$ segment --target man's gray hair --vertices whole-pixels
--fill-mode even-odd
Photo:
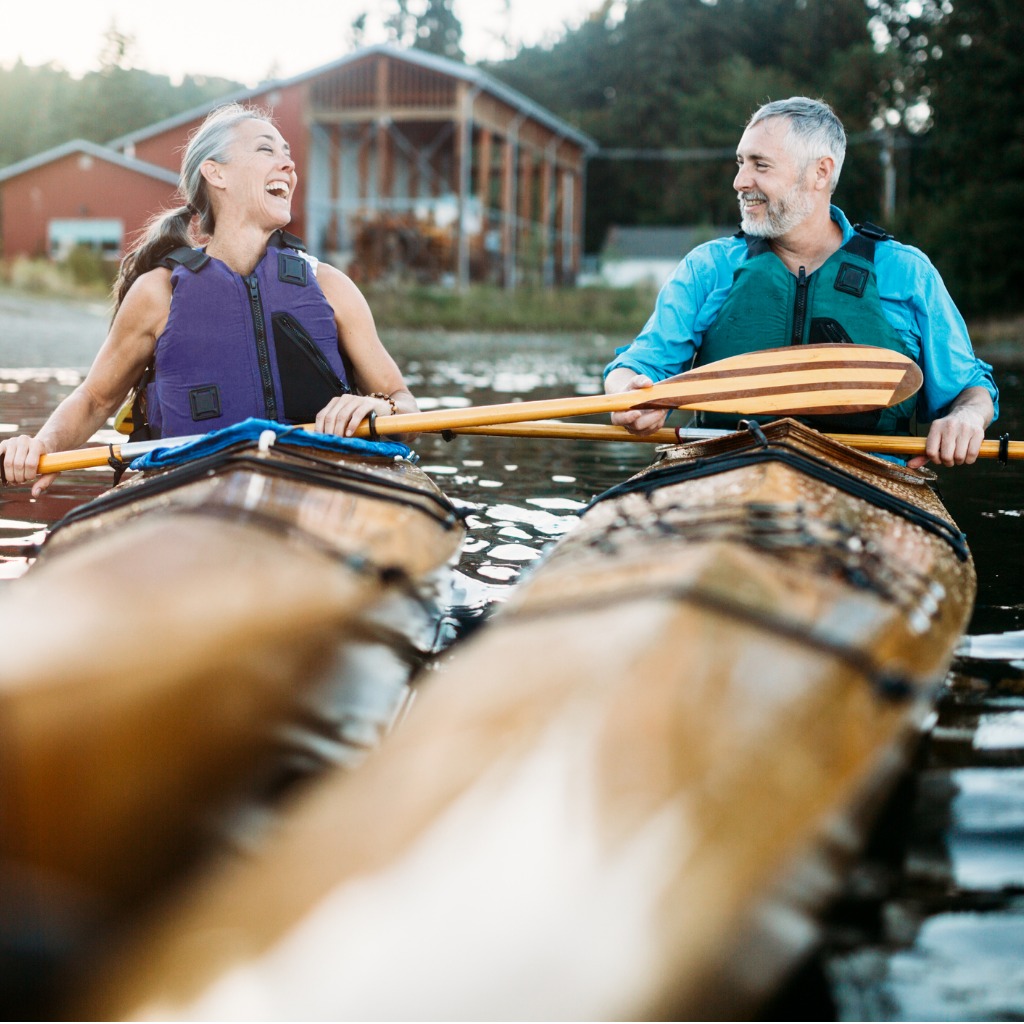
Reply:
[[[787,99],[769,102],[760,107],[747,122],[747,129],[770,118],[786,118],[789,124],[790,132],[801,151],[804,167],[822,156],[830,156],[835,163],[829,190],[834,194],[845,157],[847,140],[845,130],[839,118],[827,103],[805,97],[792,97]]]

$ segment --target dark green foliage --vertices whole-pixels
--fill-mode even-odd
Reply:
[[[923,247],[936,263],[965,314],[982,317],[1021,310],[1020,283],[1024,274],[1024,253],[1017,241],[1014,221],[1024,201],[1024,68],[1019,49],[1024,33],[1024,6],[1017,0],[957,0],[951,5],[924,4],[920,19],[908,19],[901,8],[884,10],[887,22],[908,67],[913,69],[905,95],[924,96],[931,110],[931,126],[914,153],[911,184],[913,196],[903,230]]]
[[[393,0],[391,12],[384,21],[393,42],[455,60],[464,60],[464,55],[461,47],[462,25],[454,11],[453,0]]]
[[[725,149],[729,155],[702,161],[593,160],[588,168],[587,250],[598,249],[610,224],[706,223],[729,224],[738,218],[731,186],[735,166],[732,155],[747,118],[762,102],[800,93],[825,99],[837,109],[851,135],[868,131],[878,106],[878,82],[884,78],[888,58],[873,49],[865,0],[631,0],[620,22],[611,23],[609,2],[590,20],[549,49],[527,49],[489,71],[576,124],[609,149]],[[851,145],[837,199],[854,217],[879,220],[882,185],[876,144]]]

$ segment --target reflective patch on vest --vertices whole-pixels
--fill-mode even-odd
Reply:
[[[308,262],[301,257],[282,252],[278,256],[278,280],[284,283],[305,286],[307,282],[307,276]]]
[[[859,298],[863,296],[869,277],[868,269],[844,262],[839,267],[834,285],[836,289]]]
[[[190,389],[189,397],[193,422],[219,417],[221,413],[221,405],[218,387],[214,384]]]

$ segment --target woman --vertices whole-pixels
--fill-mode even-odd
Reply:
[[[124,258],[116,288],[117,303],[110,330],[84,382],[58,406],[34,438],[25,434],[0,442],[0,458],[8,484],[23,483],[35,478],[41,454],[80,447],[116,413],[139,382],[144,402],[136,402],[136,416],[144,410],[153,437],[207,432],[253,415],[292,423],[314,420],[318,431],[350,436],[368,416],[417,411],[417,406],[396,364],[380,342],[368,304],[351,280],[338,270],[306,256],[298,239],[282,232],[291,219],[291,201],[297,178],[289,147],[265,111],[233,104],[214,110],[191,138],[183,159],[178,189],[187,203],[154,219],[140,243]],[[31,493],[38,497],[55,478],[51,475],[37,478]],[[208,241],[203,249],[193,248],[193,224]]]

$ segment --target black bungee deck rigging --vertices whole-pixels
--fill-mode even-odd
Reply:
[[[970,557],[965,534],[949,521],[933,514],[871,483],[785,441],[768,439],[758,426],[754,425],[747,428],[758,441],[758,447],[746,451],[695,458],[691,461],[673,462],[665,466],[656,466],[639,476],[614,486],[591,500],[580,514],[584,514],[600,503],[625,494],[650,494],[664,486],[710,476],[760,463],[779,462],[850,495],[896,515],[944,540],[962,562]]]
[[[113,490],[69,512],[52,526],[50,536],[69,525],[83,521],[96,515],[170,492],[186,484],[223,473],[234,468],[247,468],[265,475],[291,479],[314,486],[353,493],[393,503],[416,506],[447,529],[453,529],[465,516],[443,493],[429,491],[315,455],[305,450],[275,448],[278,457],[270,459],[252,452],[253,441],[241,441],[236,444]]]

